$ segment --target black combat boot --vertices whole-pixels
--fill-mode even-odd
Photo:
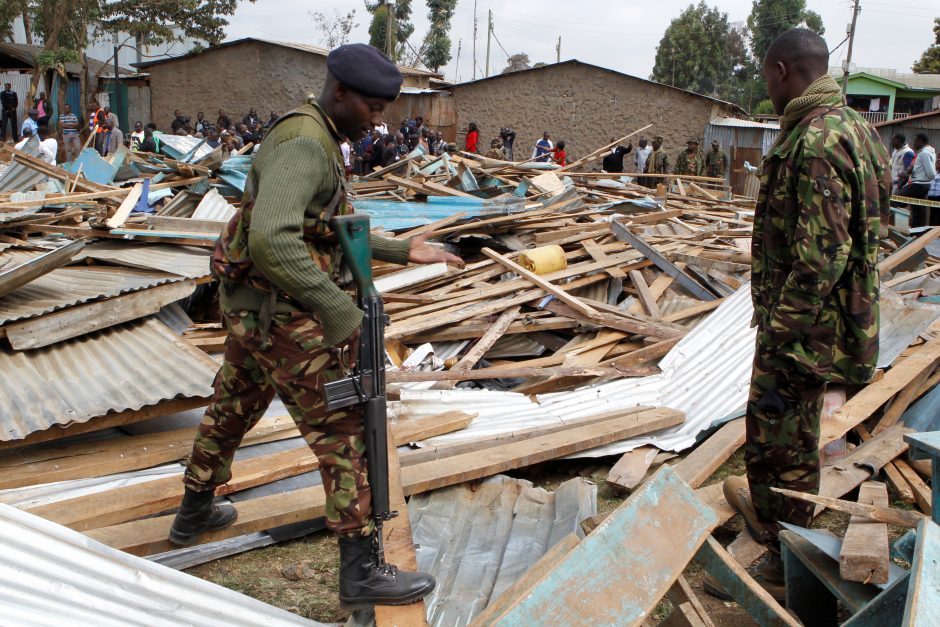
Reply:
[[[222,529],[232,524],[237,519],[237,510],[231,505],[213,505],[214,490],[198,492],[186,487],[182,502],[170,531],[169,541],[176,546],[187,546],[193,544],[202,532]]]
[[[434,578],[427,573],[401,571],[396,566],[379,563],[384,561],[380,556],[374,536],[339,537],[340,557],[340,570],[339,593],[341,608],[348,610],[364,609],[374,605],[406,605],[417,602],[431,592],[436,584]]]

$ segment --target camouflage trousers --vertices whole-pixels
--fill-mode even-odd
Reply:
[[[199,428],[184,479],[185,486],[198,491],[210,490],[230,480],[233,456],[243,437],[261,418],[276,394],[280,397],[308,445],[317,456],[325,494],[327,527],[338,534],[369,535],[375,529],[371,513],[371,494],[367,479],[362,411],[357,406],[329,414],[325,409],[319,392],[321,383],[341,378],[341,371],[333,352],[322,344],[323,330],[317,321],[303,313],[275,314],[267,336],[263,338],[258,313],[249,311],[225,313],[224,320],[228,333],[223,364],[214,381],[214,396]]]
[[[809,528],[813,517],[814,505],[771,491],[772,486],[816,494],[820,480],[819,433],[826,383],[795,371],[787,361],[769,349],[758,339],[746,412],[745,460],[752,501],[765,528],[767,544],[777,545],[778,520]]]

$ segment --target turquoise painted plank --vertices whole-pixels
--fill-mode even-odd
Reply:
[[[115,235],[130,236],[131,238],[141,236],[172,239],[186,239],[207,240],[218,239],[219,234],[208,234],[168,231],[154,231],[138,229],[113,229],[109,232]]]
[[[917,532],[917,540],[902,625],[906,627],[924,627],[940,625],[940,526],[929,520],[923,520],[919,526]]]
[[[82,172],[83,177],[97,184],[108,185],[112,184],[117,170],[113,165],[101,157],[95,149],[86,147],[74,161],[64,164],[62,167],[73,174],[77,173],[80,167]]]
[[[788,614],[784,608],[756,583],[742,566],[712,537],[708,536],[705,543],[701,547],[695,557],[696,562],[717,580],[722,586],[755,620],[762,627],[799,627],[799,623]]]
[[[700,500],[670,467],[664,466],[595,530],[559,561],[556,567],[492,624],[507,627],[592,625],[627,626],[643,623],[718,523],[716,513]]]
[[[932,462],[932,474],[933,478],[940,476],[940,431],[932,431],[924,433],[905,434],[905,441],[909,443],[915,457],[929,458]],[[932,517],[934,522],[940,524],[940,489],[935,478],[932,487]],[[935,392],[936,388],[931,392]]]

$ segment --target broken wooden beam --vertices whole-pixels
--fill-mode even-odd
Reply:
[[[846,530],[839,555],[840,576],[846,580],[866,583],[883,584],[888,582],[889,571],[888,566],[890,557],[889,550],[887,524],[853,514]],[[887,489],[884,483],[868,481],[859,486],[858,503],[886,508],[889,504]]]

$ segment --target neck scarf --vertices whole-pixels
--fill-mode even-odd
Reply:
[[[837,99],[841,102],[841,89],[839,85],[830,75],[826,74],[810,84],[800,96],[792,100],[786,105],[783,115],[780,119],[781,129],[770,152],[771,153],[784,143],[791,131],[813,110],[826,104],[831,104]]]

